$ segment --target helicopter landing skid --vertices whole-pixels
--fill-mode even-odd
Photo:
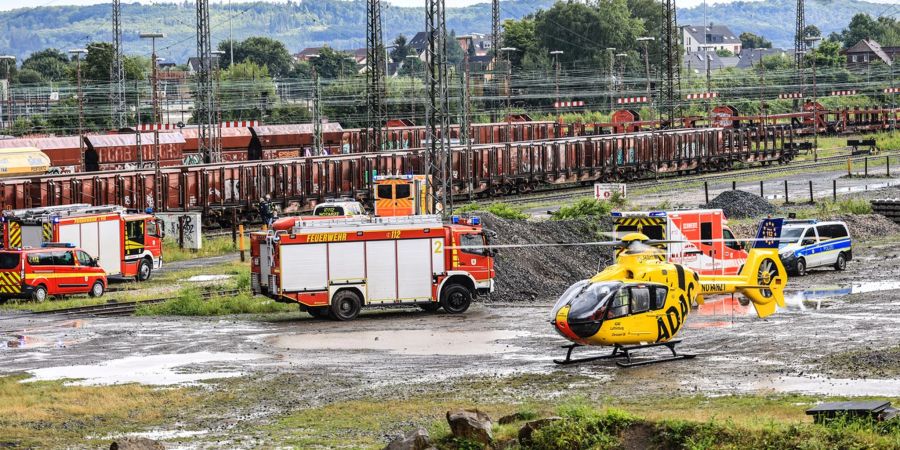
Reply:
[[[695,358],[696,354],[678,354],[675,347],[681,340],[674,340],[663,343],[629,346],[624,346],[616,345],[610,354],[581,358],[571,358],[572,351],[576,348],[583,346],[579,344],[566,345],[561,347],[568,349],[565,360],[553,359],[554,363],[561,365],[566,365],[607,359],[622,358],[626,358],[628,362],[616,361],[617,365],[624,368],[639,366],[671,361]],[[664,346],[672,352],[672,357],[661,358],[632,362],[631,355],[631,351],[657,347]]]

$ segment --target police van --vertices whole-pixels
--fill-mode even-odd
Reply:
[[[836,221],[822,222],[814,220],[784,220],[780,233],[779,252],[783,264],[788,271],[801,276],[806,274],[808,269],[831,266],[840,271],[845,270],[847,261],[852,260],[852,244],[849,232],[845,223]]]

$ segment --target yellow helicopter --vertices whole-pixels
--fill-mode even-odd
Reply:
[[[593,277],[574,284],[558,300],[551,313],[551,322],[558,332],[573,343],[562,347],[568,349],[565,359],[553,361],[559,364],[570,364],[605,359],[626,358],[616,363],[622,368],[690,358],[696,355],[677,353],[675,347],[681,340],[674,339],[682,328],[693,304],[703,304],[706,295],[741,293],[753,304],[760,319],[775,313],[776,305],[784,307],[783,291],[787,281],[786,272],[775,248],[755,248],[750,250],[747,260],[738,275],[702,276],[682,265],[667,262],[654,245],[672,242],[652,240],[642,233],[630,233],[617,242],[609,243],[617,248],[616,261]],[[631,352],[660,346],[668,348],[673,356],[633,362]],[[575,359],[571,357],[574,349],[583,346],[604,346],[613,348],[611,354]]]

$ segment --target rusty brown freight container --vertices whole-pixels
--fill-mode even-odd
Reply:
[[[85,159],[85,170],[89,172],[114,170],[137,169],[138,165],[137,134],[112,134],[110,135],[90,135],[85,137],[86,142]],[[159,133],[159,156],[160,166],[173,166],[182,164],[185,141],[181,133]],[[151,168],[155,166],[154,133],[142,133],[140,137],[141,143],[142,168]]]

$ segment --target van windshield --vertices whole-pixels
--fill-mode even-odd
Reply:
[[[782,230],[781,236],[781,240],[779,243],[780,248],[797,242],[803,234],[804,228],[786,228]]]
[[[0,269],[5,270],[14,269],[19,266],[20,257],[20,253],[6,252],[0,252]]]

